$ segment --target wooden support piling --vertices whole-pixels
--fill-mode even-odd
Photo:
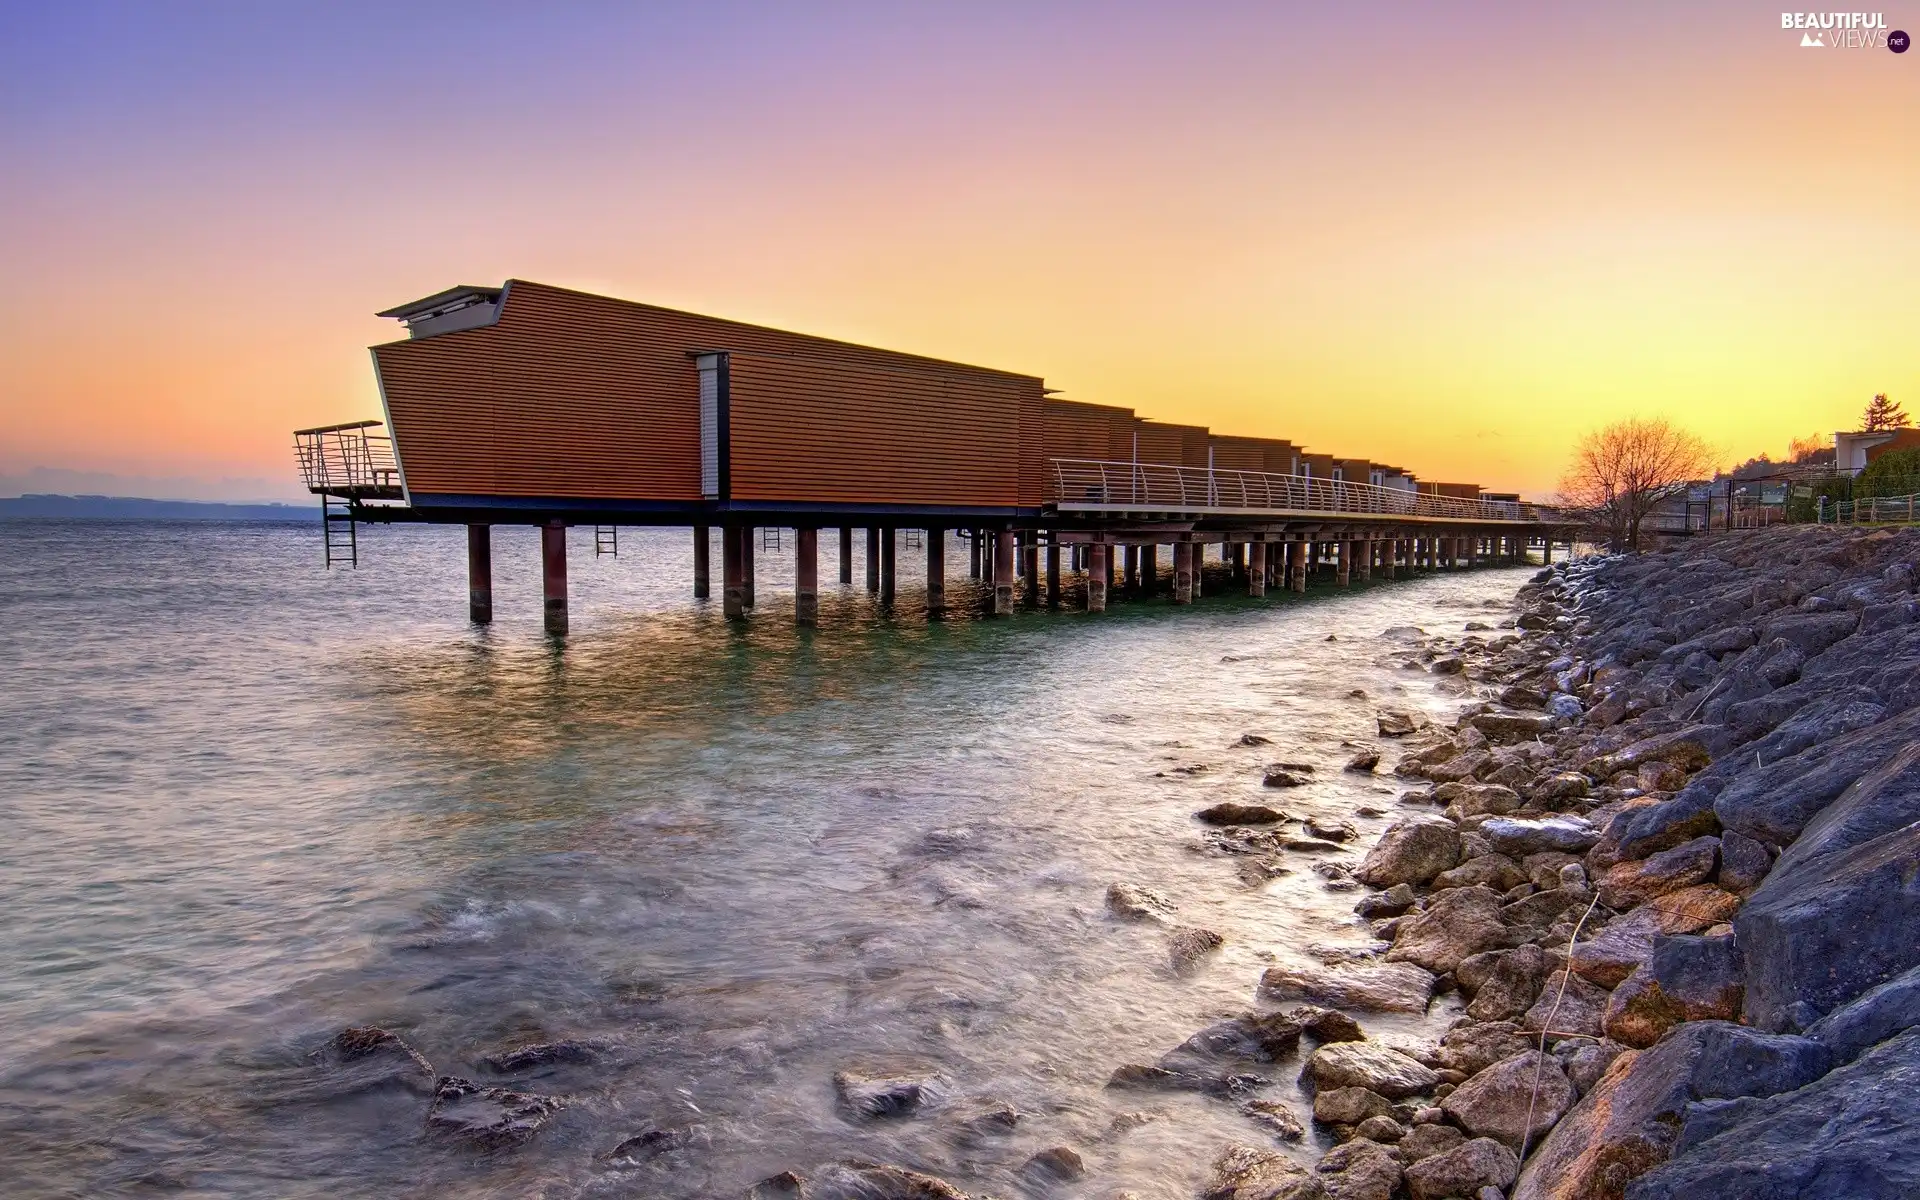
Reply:
[[[566,526],[564,522],[553,520],[542,526],[542,542],[544,626],[547,633],[563,637],[568,631],[568,616]]]
[[[476,624],[487,624],[492,622],[492,590],[490,526],[482,524],[468,525],[469,609],[470,621]]]
[[[1039,550],[1036,533],[1029,531],[1021,535],[1022,572],[1024,588],[1022,596],[1022,605],[1030,610],[1038,608],[1040,599]]]
[[[1046,550],[1046,590],[1048,606],[1052,608],[1058,608],[1062,605],[1061,590],[1061,547],[1056,537],[1050,537]]]
[[[839,530],[839,583],[844,586],[850,586],[853,581],[853,531],[851,526],[841,526]]]
[[[867,591],[872,595],[880,592],[881,552],[881,529],[869,526],[866,531],[867,539],[867,547],[865,567]]]
[[[817,624],[819,592],[818,579],[818,530],[814,528],[798,528],[795,532],[795,576],[796,582],[795,621],[798,626],[813,626]]]

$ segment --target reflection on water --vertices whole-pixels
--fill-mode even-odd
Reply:
[[[10,834],[0,854],[0,1182],[6,1194],[706,1196],[735,1194],[768,1174],[846,1154],[906,1163],[1006,1196],[1031,1188],[1014,1171],[1035,1148],[1067,1142],[1088,1160],[1087,1195],[1187,1196],[1218,1143],[1264,1136],[1227,1101],[1103,1089],[1115,1065],[1153,1060],[1218,1015],[1246,1009],[1265,964],[1367,939],[1350,906],[1297,854],[1290,874],[1254,887],[1201,845],[1190,813],[1219,799],[1254,797],[1268,759],[1314,762],[1316,781],[1283,797],[1291,814],[1346,818],[1364,804],[1391,812],[1396,788],[1339,771],[1382,703],[1444,708],[1427,675],[1396,666],[1390,626],[1450,629],[1505,605],[1522,575],[1509,570],[1264,601],[1213,595],[1191,610],[1124,602],[1104,616],[1041,612],[982,622],[964,612],[927,623],[907,587],[889,617],[860,589],[826,588],[818,631],[792,627],[787,554],[762,552],[759,611],[741,628],[691,600],[685,532],[628,534],[618,559],[597,559],[575,531],[571,638],[542,637],[533,532],[496,531],[496,626],[466,627],[459,529],[368,530],[360,572],[319,571],[315,530],[292,526],[0,524],[0,794]],[[568,1105],[528,1146],[486,1155],[421,1136],[426,1100],[413,1088],[340,1076],[321,1053],[333,1031],[354,1023],[399,1030],[443,1071],[492,1083],[484,1058],[532,1042],[578,1039],[580,1057],[505,1077]],[[1114,921],[1102,898],[1116,880],[1154,886],[1227,943],[1187,975],[1170,968],[1164,929]],[[912,1119],[858,1123],[836,1108],[831,1076],[849,1068],[937,1073],[944,1101]],[[1023,1114],[1011,1136],[963,1136],[968,1107],[990,1097]],[[674,1131],[649,1158],[606,1154],[648,1128]],[[1290,1064],[1262,1096],[1298,1100]]]

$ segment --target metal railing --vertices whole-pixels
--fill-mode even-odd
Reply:
[[[1063,509],[1104,508],[1169,511],[1224,510],[1311,511],[1512,522],[1550,520],[1552,515],[1535,506],[1517,502],[1452,497],[1374,485],[1285,474],[1112,461],[1053,459],[1053,501]]]
[[[350,496],[399,496],[401,492],[399,472],[391,437],[382,431],[384,423],[375,419],[295,431],[295,451],[302,479],[309,492]]]
[[[1899,497],[1878,497],[1832,503],[1822,503],[1818,511],[1818,520],[1822,523],[1857,524],[1872,524],[1915,523],[1920,506],[1916,502],[1920,497],[1908,495]]]

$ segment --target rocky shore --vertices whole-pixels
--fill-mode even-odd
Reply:
[[[1386,1010],[1457,992],[1466,1010],[1435,1046],[1398,1046],[1366,1039],[1323,1044],[1306,1059],[1317,1121],[1342,1143],[1309,1171],[1276,1149],[1233,1146],[1214,1163],[1206,1200],[1466,1198],[1477,1200],[1714,1200],[1920,1196],[1920,793],[1920,604],[1914,594],[1920,534],[1793,528],[1703,540],[1665,553],[1555,566],[1519,592],[1518,634],[1434,646],[1430,666],[1482,683],[1489,700],[1465,705],[1451,729],[1422,732],[1391,716],[1380,727],[1402,746],[1394,774],[1424,784],[1402,802],[1430,806],[1389,826],[1354,874],[1378,891],[1359,902],[1385,948],[1376,961],[1319,973],[1269,972],[1262,992]]]
[[[1704,538],[1661,553],[1554,565],[1520,589],[1510,618],[1438,638],[1392,630],[1408,666],[1430,672],[1462,702],[1444,723],[1381,710],[1373,744],[1351,746],[1346,771],[1399,785],[1398,812],[1363,855],[1353,823],[1292,817],[1276,805],[1222,801],[1194,814],[1200,847],[1229,858],[1248,885],[1310,862],[1326,889],[1351,893],[1360,945],[1317,966],[1271,965],[1256,983],[1257,1007],[1204,1028],[1153,1062],[1114,1062],[1108,1093],[1186,1093],[1245,1117],[1245,1139],[1193,1150],[1207,1166],[1201,1200],[1708,1200],[1920,1196],[1920,703],[1920,534],[1796,527]],[[348,1030],[331,1050],[340,1070],[391,1072],[431,1100],[429,1130],[491,1149],[532,1138],[560,1101],[445,1076],[385,1030]],[[839,1073],[832,1085],[849,1121],[911,1120],[940,1109],[975,1142],[1006,1138],[1023,1116],[1006,1103],[951,1099],[940,1075]],[[768,1177],[749,1196],[848,1200],[969,1200],[950,1182],[900,1166],[846,1159]],[[1116,882],[1105,895],[1106,920],[1161,929],[1173,973],[1196,969],[1222,942],[1214,931],[1178,924],[1173,902],[1140,882]],[[1018,1171],[1024,1193],[1129,1200],[1068,1144],[1037,1150]],[[1314,763],[1274,762],[1260,778],[1272,797],[1306,784]],[[622,1142],[613,1155],[641,1159],[671,1145],[676,1130],[651,1130]],[[1301,1112],[1273,1095],[1275,1081],[1297,1071],[1309,1100]],[[1426,1020],[1430,1041],[1370,1032],[1369,1027]],[[592,1055],[593,1046],[534,1046],[540,1055]]]

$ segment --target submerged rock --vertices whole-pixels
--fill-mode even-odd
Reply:
[[[947,1090],[947,1083],[936,1073],[912,1074],[880,1074],[857,1070],[845,1070],[834,1073],[833,1084],[844,1110],[857,1117],[870,1119],[899,1117],[909,1115],[942,1098]]]
[[[1079,1154],[1069,1146],[1058,1145],[1037,1152],[1028,1158],[1021,1168],[1022,1174],[1035,1179],[1054,1182],[1066,1182],[1083,1178],[1087,1172],[1084,1162]]]
[[[1195,817],[1204,823],[1217,826],[1238,825],[1265,825],[1279,823],[1291,819],[1284,811],[1261,805],[1252,805],[1233,802],[1221,802],[1195,813]]]
[[[526,1045],[483,1057],[480,1064],[498,1073],[513,1073],[556,1064],[579,1064],[595,1062],[600,1056],[600,1050],[591,1043],[571,1040]]]
[[[811,1180],[806,1181],[799,1193],[808,1200],[970,1200],[969,1196],[941,1179],[899,1167],[849,1159],[821,1168]]]
[[[1287,1200],[1302,1195],[1296,1190],[1310,1179],[1309,1173],[1282,1152],[1241,1144],[1230,1144],[1222,1150],[1211,1166],[1200,1193],[1202,1200]]]
[[[1168,954],[1170,967],[1178,974],[1190,973],[1197,968],[1205,956],[1223,945],[1225,940],[1222,935],[1212,930],[1196,927],[1180,927],[1172,931],[1168,938]]]
[[[1117,883],[1110,886],[1106,894],[1106,906],[1113,915],[1130,920],[1150,920],[1170,918],[1176,912],[1174,903],[1162,893],[1144,886]]]
[[[490,1150],[520,1144],[532,1138],[564,1105],[558,1098],[495,1087],[482,1087],[460,1077],[448,1076],[440,1078],[425,1121],[429,1133],[465,1141]]]

